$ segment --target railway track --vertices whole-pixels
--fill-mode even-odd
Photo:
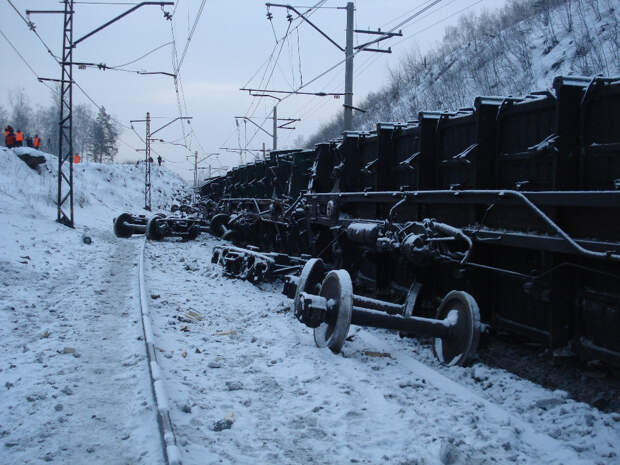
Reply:
[[[140,246],[138,272],[139,306],[140,311],[151,386],[154,400],[157,411],[157,418],[161,439],[164,458],[167,465],[182,465],[180,450],[176,442],[176,438],[174,428],[170,418],[168,398],[165,388],[162,376],[162,371],[157,359],[157,353],[155,349],[155,342],[152,329],[150,313],[148,303],[146,285],[144,277],[144,251],[146,244],[146,238]]]

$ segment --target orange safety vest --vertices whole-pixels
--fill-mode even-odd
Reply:
[[[81,158],[79,154],[75,154],[73,159],[73,163],[75,164],[79,164],[81,162]]]
[[[19,131],[18,131],[15,136],[15,140],[18,142],[23,142],[24,140],[24,136],[23,132]]]
[[[38,149],[40,146],[41,142],[39,137],[35,137],[33,141],[33,146]]]

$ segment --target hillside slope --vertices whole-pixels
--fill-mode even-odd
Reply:
[[[472,105],[475,97],[481,95],[523,95],[532,91],[550,88],[554,77],[560,75],[620,75],[620,6],[616,0],[519,0],[493,14],[486,13],[478,17],[462,17],[458,26],[447,30],[442,45],[424,57],[413,51],[397,70],[393,70],[390,80],[380,91],[371,94],[355,105],[366,110],[366,113],[354,113],[353,127],[358,130],[373,130],[378,121],[408,121],[416,118],[420,110],[454,110]],[[307,140],[307,146],[339,136],[343,128],[340,115]]]
[[[74,165],[74,193],[75,221],[77,226],[100,226],[111,227],[112,218],[125,211],[144,214],[144,167],[131,164],[105,164],[89,162]],[[52,220],[56,217],[57,183],[57,160],[56,156],[28,148],[5,149],[3,146],[0,150],[0,214],[16,214]],[[168,210],[175,197],[184,194],[185,184],[180,177],[164,167],[152,166],[152,202],[153,210]],[[47,160],[37,171],[30,168],[18,158],[18,154],[31,154],[37,156],[44,156]]]

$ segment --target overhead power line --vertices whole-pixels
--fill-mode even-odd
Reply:
[[[391,46],[395,47],[444,22],[483,2],[485,0],[477,0],[461,9],[436,21],[422,29],[417,30],[413,33],[404,37]],[[364,73],[380,56],[372,56],[357,70],[356,75],[358,76]],[[299,117],[307,119],[308,116],[313,114],[324,106],[320,104],[301,113]],[[422,17],[418,19],[424,19],[429,17],[438,11],[450,5],[454,4],[457,0],[453,0],[445,4],[443,8],[439,8],[428,14]],[[403,15],[390,21],[391,23],[403,16]],[[330,83],[336,79],[332,78]]]
[[[202,2],[197,13],[195,20],[190,33],[187,40],[186,44],[180,59],[175,70],[175,74],[179,74],[182,65],[194,34],[201,16],[203,12],[206,2],[206,0],[202,0]]]
[[[298,31],[299,29],[306,22],[300,21],[291,31],[290,26],[290,22],[286,33],[278,40],[276,37],[276,42],[268,58],[257,70],[252,76],[242,87],[247,87],[264,66],[265,70],[261,79],[258,85],[259,88],[263,88],[268,86],[269,82],[265,83],[265,78],[271,63],[271,62],[279,44],[279,40],[286,40],[289,34],[294,31]],[[303,13],[307,18],[314,14],[327,0],[319,0],[314,6],[310,7]],[[253,117],[260,104],[257,100],[252,100],[245,113],[245,116]],[[235,134],[236,128],[234,128],[226,139],[222,145],[225,146],[230,141],[231,137]],[[257,128],[251,138],[251,140],[259,133]],[[269,117],[266,117],[261,124],[262,127]],[[297,18],[292,21],[300,20]],[[277,60],[274,66],[274,68],[277,64]],[[268,14],[267,18],[270,19]]]
[[[172,44],[172,41],[169,41],[147,52],[143,55],[133,60],[123,64],[112,66],[112,68],[121,68],[135,63],[139,61],[153,53],[163,48],[164,47]]]
[[[60,65],[60,61],[58,57],[54,54],[50,48],[45,42],[36,30],[35,24],[31,21],[25,18],[21,13],[16,7],[11,0],[7,0],[7,1],[27,26],[36,36],[45,48],[49,54],[53,57],[56,62]]]
[[[24,63],[36,78],[40,82],[53,92],[55,91],[50,85],[43,81],[41,81],[39,75],[25,58],[16,47],[4,33],[1,29],[0,33],[7,42]]]

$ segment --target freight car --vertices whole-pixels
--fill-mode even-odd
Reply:
[[[220,213],[212,218],[220,233],[226,228],[238,246],[254,245],[264,250],[313,256],[296,280],[295,315],[315,331],[316,344],[340,351],[351,323],[400,330],[401,334],[435,336],[435,353],[446,363],[464,363],[475,351],[481,329],[512,331],[555,348],[569,346],[584,359],[598,359],[620,367],[620,78],[557,77],[552,90],[519,97],[478,97],[472,107],[453,112],[420,112],[417,120],[404,123],[378,123],[375,131],[347,131],[340,139],[317,145],[314,151],[273,152],[269,161],[237,168],[216,182],[223,188],[213,189],[213,181],[203,187],[202,194],[219,203]],[[236,199],[231,195],[247,194],[253,182],[265,182],[269,189],[250,191],[262,198],[252,214],[253,222],[240,223],[236,218],[247,215],[249,198]],[[266,177],[264,164],[274,175]]]

